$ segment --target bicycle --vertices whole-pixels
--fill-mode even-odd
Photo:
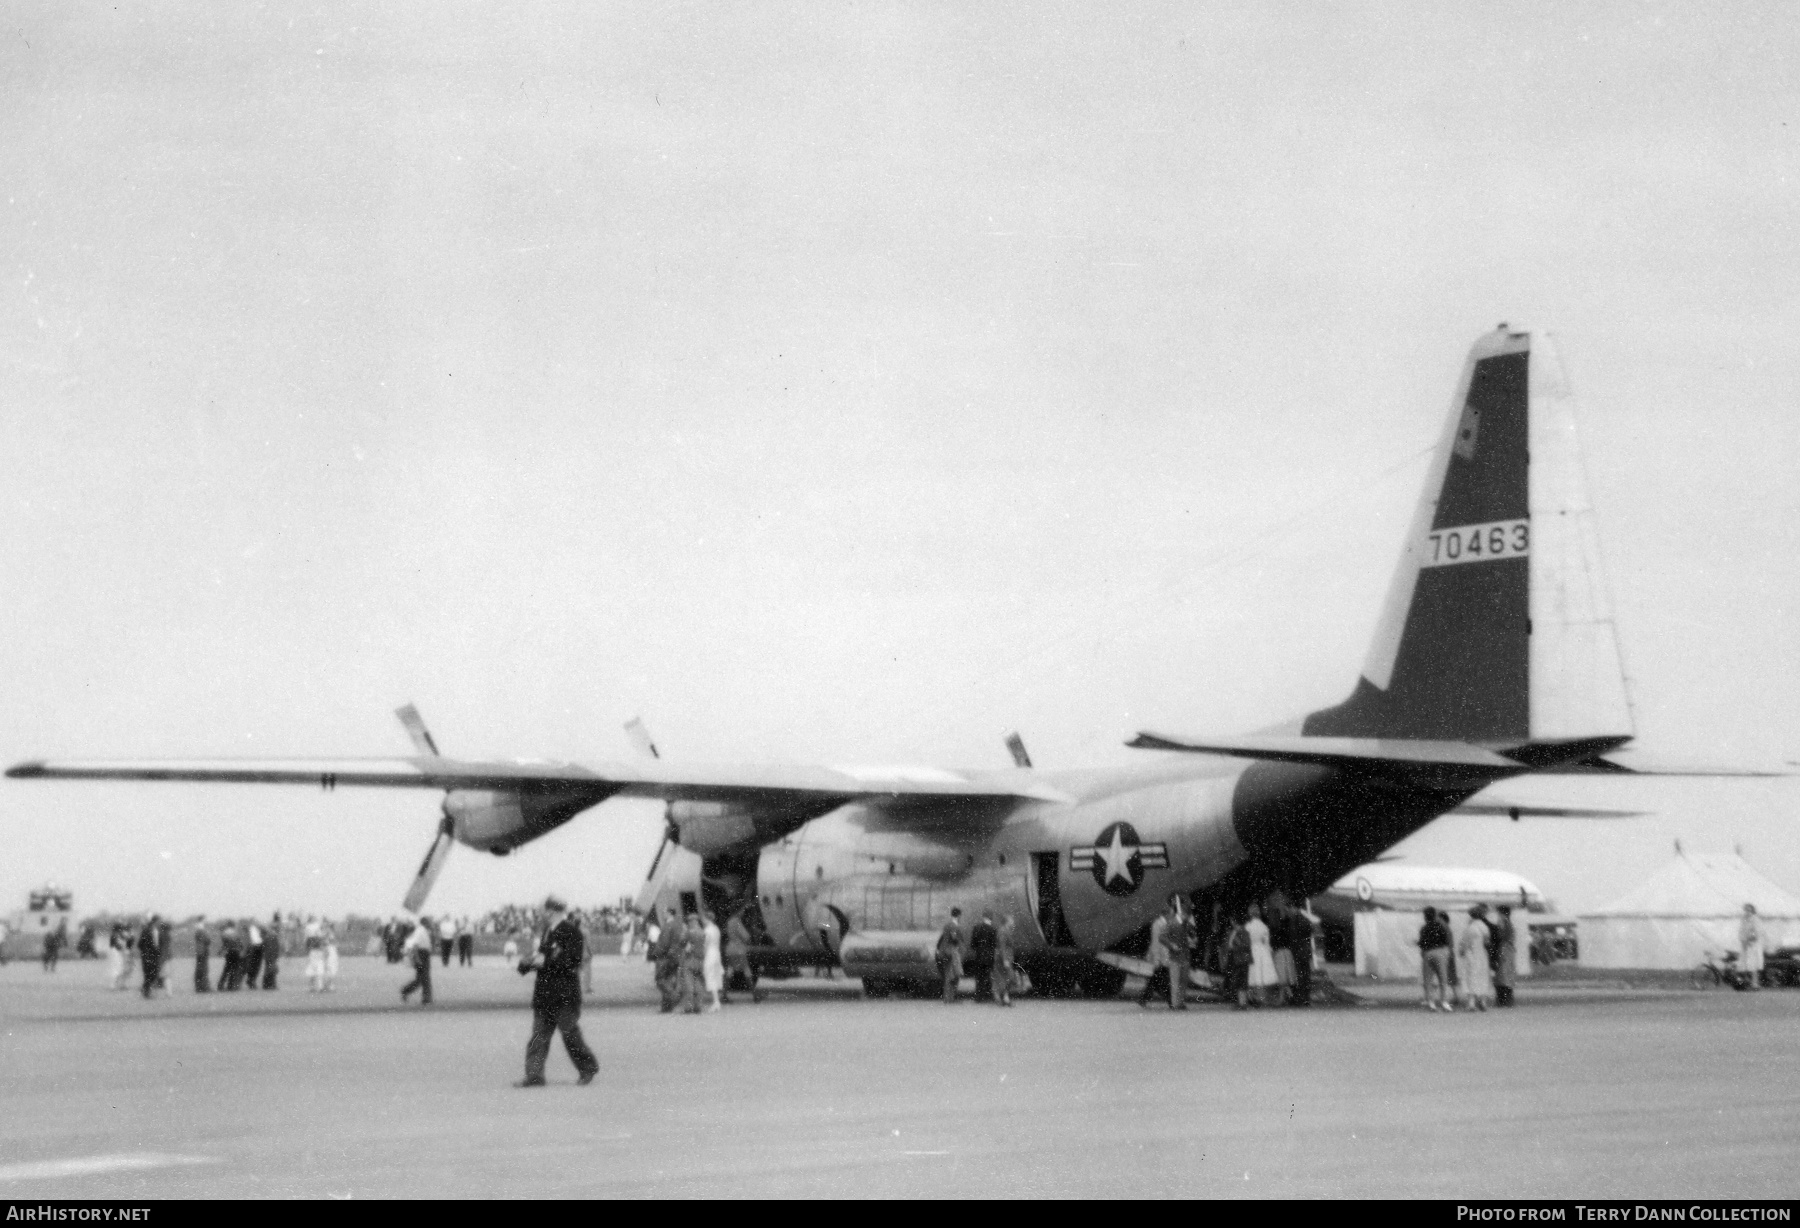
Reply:
[[[1739,966],[1737,952],[1726,952],[1715,960],[1711,954],[1693,970],[1690,976],[1691,987],[1696,990],[1713,989],[1726,985],[1738,991],[1749,990],[1752,982],[1752,974]]]

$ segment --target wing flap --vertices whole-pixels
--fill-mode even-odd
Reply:
[[[1477,816],[1503,816],[1515,819],[1523,817],[1547,818],[1608,819],[1642,817],[1647,811],[1603,808],[1520,804],[1501,802],[1467,802],[1446,813],[1454,815]]]

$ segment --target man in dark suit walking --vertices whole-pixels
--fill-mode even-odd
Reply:
[[[409,953],[414,971],[414,979],[401,989],[402,1002],[408,1001],[413,990],[420,990],[422,1005],[432,1004],[431,964],[435,942],[435,935],[428,917],[422,916],[405,941],[405,950]]]
[[[242,964],[242,984],[245,989],[254,990],[258,988],[264,953],[265,937],[261,926],[252,919],[246,923],[244,932],[245,946]]]
[[[552,1034],[559,1031],[582,1086],[590,1083],[598,1072],[598,1061],[580,1033],[579,1021],[582,999],[579,970],[586,957],[585,944],[580,928],[568,919],[566,905],[554,895],[545,901],[544,912],[549,927],[534,954],[519,963],[520,975],[534,971],[538,974],[532,998],[533,1030],[526,1049],[525,1076],[518,1087],[540,1087],[545,1085],[545,1070]]]
[[[152,914],[141,929],[138,938],[138,947],[142,969],[141,995],[147,1000],[154,995],[161,981],[161,950],[159,926],[160,915]]]
[[[966,971],[975,978],[975,1002],[986,1002],[994,996],[992,990],[992,974],[995,958],[997,932],[991,909],[984,911],[970,933],[965,964]]]
[[[280,914],[276,913],[272,915],[271,923],[264,931],[264,938],[262,950],[262,989],[272,991],[277,989],[279,963],[282,951],[282,928]]]
[[[963,938],[960,919],[962,910],[953,907],[938,939],[935,952],[936,964],[942,980],[944,1004],[952,1004],[958,1001],[960,979],[963,974]]]
[[[241,985],[243,974],[243,964],[244,944],[242,935],[234,921],[227,919],[223,926],[220,937],[222,956],[222,968],[218,987],[221,992],[237,991]]]

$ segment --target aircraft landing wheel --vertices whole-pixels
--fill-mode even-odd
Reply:
[[[862,982],[863,997],[873,999],[884,999],[890,997],[893,992],[893,985],[884,979],[865,977]]]

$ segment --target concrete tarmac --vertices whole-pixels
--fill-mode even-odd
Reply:
[[[1239,1012],[1220,1007],[1142,1010],[1133,1002],[1021,1001],[1012,1009],[931,1001],[862,1001],[845,981],[775,982],[769,1000],[696,1017],[658,1015],[646,965],[603,958],[582,1024],[603,1065],[597,1082],[581,1089],[558,1041],[546,1090],[519,1090],[530,983],[495,960],[435,970],[438,1000],[430,1009],[399,1004],[403,967],[347,958],[336,994],[308,994],[298,958],[284,961],[282,990],[193,996],[190,964],[174,968],[175,997],[151,1001],[107,988],[103,963],[66,962],[54,976],[26,963],[0,968],[0,1196],[15,1198],[373,1197],[1178,1196],[1597,1198],[1792,1198],[1800,1189],[1799,992],[1522,988],[1517,1009],[1448,1017],[1421,1009],[1410,986],[1385,988],[1371,1006]]]

